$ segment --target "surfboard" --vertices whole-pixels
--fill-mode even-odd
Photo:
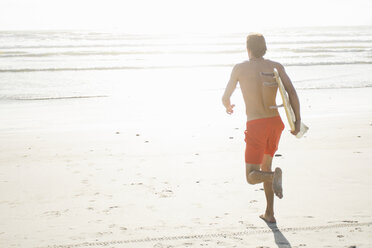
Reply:
[[[290,104],[289,97],[282,82],[278,72],[275,68],[274,71],[274,77],[278,85],[278,88],[282,99],[283,105],[289,126],[290,126],[291,131],[295,131],[295,121],[296,121],[294,112],[291,105]],[[300,131],[296,136],[297,138],[301,138],[308,130],[309,129],[305,124],[301,122]]]

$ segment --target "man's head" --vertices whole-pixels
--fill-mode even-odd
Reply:
[[[256,33],[252,33],[247,36],[247,40],[246,44],[247,46],[247,50],[250,51],[253,56],[257,58],[260,58],[264,56],[267,50],[266,45],[265,39],[262,34]]]

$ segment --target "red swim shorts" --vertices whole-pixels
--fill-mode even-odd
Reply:
[[[278,148],[278,146],[281,134],[284,128],[284,125],[279,115],[274,117],[266,118],[251,120],[246,123],[245,140],[246,144],[245,157],[245,162],[251,164],[261,164],[265,153],[273,157]]]

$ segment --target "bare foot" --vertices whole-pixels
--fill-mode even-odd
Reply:
[[[265,222],[272,223],[276,223],[276,220],[274,216],[273,215],[269,215],[265,213],[265,214],[260,215],[259,217],[265,221]]]
[[[283,197],[282,182],[282,170],[278,167],[277,167],[274,172],[273,183],[273,190],[276,196],[281,199]]]

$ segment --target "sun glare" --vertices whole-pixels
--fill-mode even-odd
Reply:
[[[368,12],[372,7],[372,1],[358,0],[353,1],[353,12],[349,11],[350,3],[346,1],[326,1],[314,0],[308,5],[289,0],[277,1],[272,0],[260,1],[234,0],[229,1],[195,0],[180,1],[164,0],[153,1],[149,0],[138,0],[134,1],[122,0],[108,0],[104,1],[96,0],[67,0],[63,1],[45,0],[3,0],[0,4],[0,30],[24,29],[113,29],[128,32],[172,33],[191,32],[228,32],[245,31],[249,29],[258,29],[264,27],[291,26],[360,25],[372,24],[372,17]]]

